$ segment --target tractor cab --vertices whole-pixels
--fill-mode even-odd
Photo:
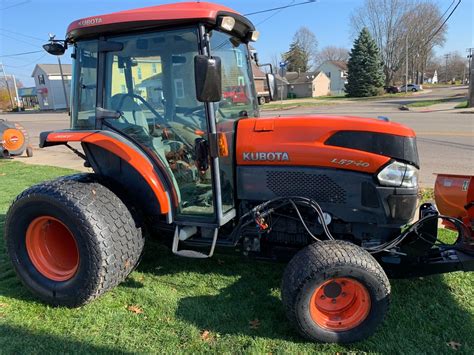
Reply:
[[[133,12],[125,12],[79,20],[70,25],[66,43],[73,47],[73,71],[71,115],[72,131],[96,130],[107,131],[117,135],[152,161],[161,179],[168,182],[171,198],[175,201],[173,220],[209,224],[220,226],[235,217],[234,202],[234,143],[236,120],[247,117],[255,117],[259,115],[251,67],[251,57],[247,43],[258,35],[250,21],[231,10],[216,5],[200,3],[185,4],[181,3],[154,7]],[[246,100],[227,100],[223,93],[227,87],[238,87],[248,94]],[[104,164],[90,162],[94,169],[104,170]],[[57,50],[58,43],[51,43],[52,50]]]

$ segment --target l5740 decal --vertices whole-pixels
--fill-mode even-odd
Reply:
[[[331,163],[339,165],[348,166],[352,166],[350,165],[361,167],[368,167],[371,165],[367,162],[361,161],[357,161],[346,159],[341,159],[335,158],[331,160]]]

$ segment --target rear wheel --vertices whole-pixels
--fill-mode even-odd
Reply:
[[[114,193],[97,181],[94,175],[80,174],[33,186],[18,196],[8,212],[5,225],[7,249],[15,270],[26,287],[45,302],[54,305],[75,307],[87,303],[123,281],[138,263],[144,244],[141,228],[137,227],[132,215],[124,204]]]
[[[263,96],[258,99],[259,100],[259,104],[262,105],[264,105],[266,101],[265,96],[264,98]]]
[[[299,252],[290,262],[285,271],[282,284],[282,299],[288,318],[302,335],[311,340],[325,342],[349,343],[361,340],[371,335],[382,321],[388,309],[390,294],[390,285],[387,277],[381,267],[371,255],[359,247],[351,243],[342,241],[322,241],[309,246]]]

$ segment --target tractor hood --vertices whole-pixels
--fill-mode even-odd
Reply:
[[[237,165],[310,166],[352,170],[368,173],[376,173],[392,159],[408,163],[419,168],[419,162],[416,144],[416,138],[413,130],[400,124],[377,119],[342,116],[316,116],[296,117],[256,118],[239,120],[237,131]]]

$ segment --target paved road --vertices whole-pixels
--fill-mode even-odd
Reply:
[[[452,110],[432,112],[422,112],[400,111],[398,99],[373,101],[361,101],[328,106],[309,107],[280,111],[262,111],[262,116],[327,114],[336,115],[363,116],[367,117],[388,116],[392,121],[404,124],[414,129],[418,137],[418,146],[421,163],[420,179],[422,186],[433,187],[435,178],[433,173],[450,173],[474,175],[474,114],[459,114]],[[0,117],[20,122],[27,128],[30,133],[35,150],[35,155],[32,159],[20,158],[23,162],[60,166],[83,170],[82,160],[76,156],[66,148],[61,146],[44,149],[38,149],[39,133],[43,131],[61,129],[69,127],[69,116],[64,113],[43,113],[39,114],[16,114],[0,115]],[[437,98],[457,95],[466,93],[466,88],[457,88],[436,89],[427,94],[422,94],[408,100],[412,101]]]

